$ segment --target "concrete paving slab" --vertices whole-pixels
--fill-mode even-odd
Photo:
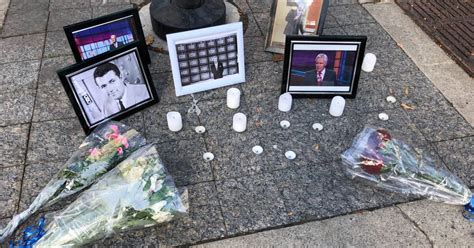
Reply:
[[[253,176],[234,179],[230,179],[216,182],[217,190],[219,194],[220,202],[228,235],[266,228],[277,225],[282,225],[288,223],[288,216],[286,212],[286,208],[275,184],[275,180],[271,174],[262,174]]]
[[[24,178],[22,185],[21,192],[21,197],[20,202],[19,211],[23,211],[27,209],[30,204],[32,203],[35,198],[53,177],[64,165],[64,161],[58,162],[51,162],[47,162],[28,165],[25,167]],[[50,208],[46,208],[43,210],[50,210]]]
[[[90,0],[91,7],[92,6],[102,6],[125,5],[130,4],[130,0]]]
[[[0,205],[2,206],[0,209],[0,218],[10,217],[15,213],[18,203],[20,193],[19,191],[21,183],[23,171],[23,166],[14,166],[12,167],[0,168],[0,192],[2,192],[0,195]]]
[[[15,125],[4,127],[0,127],[0,141],[1,139],[0,148],[0,167],[4,167],[24,164],[25,160],[24,154],[26,150],[28,136],[29,126],[27,123],[22,125]]]
[[[77,8],[75,9],[61,9],[50,12],[50,15],[47,28],[48,31],[55,31],[62,30],[64,26],[76,23],[87,20],[92,18],[92,8]]]
[[[268,13],[253,13],[253,17],[255,18],[256,22],[262,33],[263,37],[266,37],[269,29],[270,17]],[[248,15],[249,19],[252,15],[250,12]],[[261,43],[264,44],[266,43]]]
[[[33,113],[33,107],[35,99],[35,89],[26,89],[18,91],[1,93],[0,94],[0,126],[2,126],[26,123],[30,121]]]
[[[272,53],[266,52],[265,51],[265,37],[254,37],[248,38],[247,36],[244,40],[245,48],[245,60],[246,64],[255,63],[255,62],[272,61]]]
[[[94,7],[92,9],[92,14],[93,18],[101,17],[102,16],[116,12],[127,9],[131,8],[133,6],[130,4],[124,4],[126,5],[120,4],[122,5],[109,5]]]
[[[44,32],[39,34],[28,35],[22,36],[18,36],[7,38],[0,39],[0,63],[4,63],[21,61],[30,60],[40,59],[42,55],[45,37]]]
[[[167,169],[173,176],[173,178],[177,186],[183,186],[191,184],[196,184],[201,182],[212,181],[213,177],[210,164],[201,157],[207,151],[204,140],[201,136],[200,138],[192,140],[183,140],[172,142],[157,144],[157,150],[160,151],[160,156]],[[186,150],[186,153],[181,152]]]
[[[75,118],[67,119],[36,123],[32,124],[27,157],[27,163],[30,164],[41,162],[65,162],[83,141],[85,135],[78,120]],[[63,135],[67,132],[67,136]]]
[[[68,118],[76,116],[75,112],[65,91],[63,87],[59,86],[60,87],[42,87],[38,88],[33,119],[34,122],[51,120]]]
[[[182,140],[196,139],[202,136],[194,131],[194,127],[199,125],[199,121],[196,114],[186,112],[190,106],[182,104],[166,105],[162,105],[158,104],[150,107],[144,110],[144,116],[145,129],[146,137],[148,142],[152,142],[161,143]],[[169,130],[166,124],[166,114],[171,111],[176,111],[180,113],[182,117],[183,123],[183,129],[178,132],[173,132]],[[160,126],[155,124],[160,123]]]
[[[188,186],[189,196],[189,210],[187,215],[166,224],[154,228],[147,232],[148,235],[158,237],[160,241],[160,245],[175,246],[184,244],[195,243],[201,240],[205,240],[221,238],[226,235],[226,230],[219,201],[219,197],[214,182],[208,182]],[[153,243],[145,244],[140,240],[136,240],[138,242],[127,246],[130,247],[135,247],[144,245],[150,247],[157,246]]]
[[[28,11],[33,10],[47,10],[49,5],[49,0],[9,0],[10,4],[8,10],[9,13],[15,13]]]
[[[59,56],[72,55],[72,52],[68,42],[65,34],[64,31],[55,31],[53,32],[47,32],[45,48],[44,54],[44,58],[48,58],[55,57]],[[56,67],[56,70],[62,68],[60,67]]]
[[[367,12],[361,5],[355,4],[350,4],[347,5],[332,6],[328,8],[328,13],[335,17],[337,23],[342,26],[346,25],[350,25],[366,23],[371,23],[376,22]]]
[[[7,10],[10,2],[10,0],[0,0],[0,11],[5,10]]]
[[[4,22],[6,14],[7,11],[5,10],[0,10],[0,32],[3,28]]]
[[[412,222],[404,218],[403,214],[396,207],[392,207],[371,212],[366,212],[333,218],[319,222],[312,222],[297,226],[286,228],[267,231],[250,235],[223,240],[196,246],[202,248],[227,247],[408,247],[412,246],[421,247],[430,247],[430,243],[419,229],[414,226]]]
[[[472,187],[474,187],[474,166],[472,166],[474,163],[473,149],[474,145],[474,137],[466,137],[461,139],[457,139],[436,143],[434,144],[439,154],[443,157],[446,164],[448,168],[458,176],[463,182]]]
[[[40,74],[38,84],[41,88],[53,86],[58,88],[62,88],[62,85],[58,76],[57,75],[56,70],[61,68],[66,67],[75,63],[73,56],[66,56],[50,58],[43,58],[42,61]]]
[[[259,24],[256,19],[252,13],[248,13],[247,15],[248,19],[248,26],[246,30],[244,32],[244,37],[249,37],[264,36],[267,34],[263,34],[261,30],[267,28],[267,26],[265,26],[265,23],[269,23],[266,20],[262,19],[260,19],[261,24],[262,22],[262,27],[259,26]],[[261,15],[257,15],[257,17],[261,17]]]
[[[4,23],[2,34],[3,37],[29,34],[41,32],[45,32],[48,19],[49,12],[46,10],[30,10],[25,12],[9,13]]]
[[[62,9],[79,8],[83,8],[90,7],[91,5],[91,0],[50,0],[50,2],[49,9],[52,10]]]
[[[461,216],[462,207],[428,201],[429,200],[424,200],[398,205],[398,207],[425,233],[434,247],[471,247],[473,244],[474,236],[474,222],[469,222]]]
[[[32,60],[34,61],[19,62],[3,64],[0,67],[0,92],[9,92],[18,90],[31,89],[35,88],[38,77],[40,65],[40,60]]]

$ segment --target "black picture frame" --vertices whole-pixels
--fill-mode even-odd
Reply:
[[[147,65],[143,62],[143,58],[140,55],[139,42],[133,42],[110,52],[99,55],[80,63],[58,70],[57,73],[68,96],[84,130],[87,135],[97,126],[109,120],[119,120],[147,107],[159,102],[158,96],[156,91]],[[110,93],[105,89],[106,93],[102,91],[103,85],[99,86],[99,82],[94,78],[94,74],[97,67],[112,63],[120,70],[120,81],[125,87],[120,84],[123,92],[122,95],[128,94],[128,103],[124,101],[118,106],[118,101],[111,98]],[[106,109],[111,109],[113,106],[117,111],[117,106],[126,108],[117,112],[110,111],[110,115],[106,113]],[[144,84],[139,83],[142,79]]]
[[[81,56],[81,52],[75,39],[75,34],[96,28],[102,26],[111,24],[126,20],[129,25],[132,32],[133,39],[131,42],[139,41],[139,47],[143,60],[146,64],[150,64],[151,60],[146,43],[141,23],[137,6],[133,4],[133,7],[110,14],[96,18],[73,24],[65,26],[63,28],[75,59],[77,63],[94,58],[84,58]],[[91,50],[104,50],[104,47],[109,46],[104,44],[106,42],[98,42],[90,45],[95,47],[90,47]],[[105,51],[93,56],[96,56],[110,51]],[[102,37],[97,39],[104,39]],[[118,47],[124,46],[122,44]],[[101,37],[98,33],[97,36]],[[98,45],[104,45],[101,47]]]
[[[297,35],[322,35],[325,21],[327,14],[329,3],[330,0],[319,0],[319,2],[313,1],[310,6],[306,5],[304,0],[298,1],[284,1],[286,6],[282,6],[282,1],[274,0],[272,5],[270,19],[266,36],[265,51],[283,54],[285,45],[285,39],[281,36],[285,36],[285,33],[290,26],[291,28],[291,21],[295,22],[293,15],[298,12],[298,4],[304,4],[306,9],[303,17],[306,18],[301,22],[307,26],[315,25],[318,27],[313,30],[305,27],[301,27],[305,33],[299,34],[299,30]],[[318,22],[314,24],[307,23],[307,17],[316,13],[310,13],[318,10],[318,7],[320,9]],[[318,6],[314,6],[313,4],[319,4]],[[285,28],[281,25],[286,24]],[[280,28],[280,31],[275,29]]]
[[[329,98],[337,95],[349,98],[355,98],[363,60],[367,38],[366,36],[286,36],[285,54],[281,93],[289,92],[294,97],[312,97]],[[318,59],[320,63],[326,61],[324,75],[320,82],[318,79],[316,65],[316,57],[323,53]]]

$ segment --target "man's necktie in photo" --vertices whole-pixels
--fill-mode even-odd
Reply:
[[[320,86],[323,79],[322,76],[322,72],[317,72],[317,85]]]
[[[119,99],[119,102],[120,110],[125,110],[125,108],[123,104],[122,99]]]

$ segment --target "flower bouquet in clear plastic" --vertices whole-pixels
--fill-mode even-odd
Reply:
[[[183,205],[177,189],[172,179],[168,174],[154,145],[148,145],[135,152],[113,169],[87,190],[81,193],[77,199],[64,209],[46,217],[45,229],[38,233],[42,236],[33,243],[26,243],[35,247],[74,247],[84,245],[90,242],[104,238],[114,233],[132,229],[143,228],[152,226],[169,221],[176,216],[186,213],[186,209]],[[21,241],[17,246],[26,245]]]
[[[430,158],[419,153],[408,145],[401,141],[392,137],[387,129],[366,127],[355,139],[351,147],[342,154],[342,160],[349,174],[354,178],[362,178],[382,188],[395,192],[411,194],[450,204],[461,205],[465,205],[469,203],[473,194],[469,189],[461,180],[451,173],[447,171],[435,168],[434,163]]]
[[[4,229],[0,231],[0,243],[13,233],[19,224],[38,211],[44,206],[50,205],[60,200],[78,192],[95,182],[98,178],[121,162],[130,154],[146,144],[145,138],[134,129],[118,122],[108,122],[98,127],[84,139],[78,150],[74,152],[63,168],[55,175],[38,195],[27,209],[21,213],[14,216]]]

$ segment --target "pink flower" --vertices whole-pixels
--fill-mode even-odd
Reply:
[[[118,147],[117,150],[118,154],[121,155],[123,154],[123,150],[122,147]]]
[[[100,155],[101,155],[101,153],[99,149],[98,148],[94,148],[89,150],[90,154],[92,157],[96,157]]]
[[[111,139],[117,139],[119,136],[119,134],[115,133],[110,133],[106,135],[106,138],[110,140]]]
[[[129,146],[128,139],[125,137],[123,137],[121,141],[125,148],[127,149]]]
[[[119,133],[118,126],[116,125],[111,125],[110,127],[116,135],[117,134]]]

